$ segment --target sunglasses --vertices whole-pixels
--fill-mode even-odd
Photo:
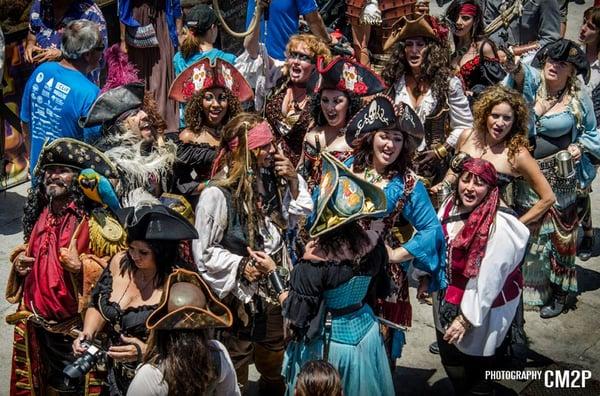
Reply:
[[[291,60],[295,60],[302,61],[313,64],[315,63],[314,57],[309,55],[294,51],[293,51],[288,54],[288,59]]]

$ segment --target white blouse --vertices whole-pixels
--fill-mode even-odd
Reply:
[[[520,295],[498,307],[492,307],[495,300],[500,294],[508,277],[517,267],[525,255],[529,234],[528,228],[515,217],[498,210],[494,224],[491,229],[485,254],[482,260],[478,276],[470,279],[467,284],[460,306],[460,310],[472,326],[465,334],[463,338],[456,346],[463,353],[474,356],[491,356],[495,354],[497,348],[502,344],[514,318],[519,302]],[[448,226],[449,239],[453,240],[460,230]],[[434,314],[437,331],[445,332],[440,323],[438,316]],[[438,211],[438,218],[442,219],[446,204]],[[440,309],[436,298],[434,298],[435,306],[433,310],[437,313]]]
[[[163,369],[154,366],[150,364],[144,364],[139,367],[127,391],[127,396],[167,396],[169,392],[168,384],[164,380]],[[215,340],[209,340],[209,345],[219,350],[220,362],[220,374],[214,391],[209,395],[227,395],[236,396],[241,395],[237,380],[235,369],[230,357],[224,345]]]
[[[468,100],[463,91],[461,82],[458,77],[452,77],[449,82],[448,93],[448,102],[450,118],[450,125],[451,131],[446,141],[451,147],[455,147],[459,137],[463,130],[473,126],[473,117]],[[434,96],[430,87],[427,91],[418,107],[414,107],[406,86],[405,76],[403,74],[394,85],[395,95],[394,101],[396,104],[403,103],[411,107],[416,113],[423,124],[425,121],[426,117],[433,115],[432,113],[436,110],[438,103]],[[422,151],[426,149],[424,139],[419,146],[418,151]]]
[[[201,193],[196,208],[196,215],[195,226],[199,233],[199,238],[192,241],[192,250],[195,263],[201,275],[221,300],[230,293],[246,304],[258,290],[256,282],[249,284],[243,283],[237,278],[238,266],[243,257],[235,254],[224,248],[220,244],[228,225],[228,211],[226,198],[221,190],[216,187],[208,187]],[[307,216],[312,212],[313,204],[311,197],[308,191],[307,184],[302,177],[298,175],[299,183],[299,193],[297,198],[293,199],[291,193],[287,190],[282,203],[283,209],[283,216],[287,221],[290,228],[295,227],[300,216]],[[267,216],[265,224],[259,231],[264,240],[264,252],[270,255],[283,247],[283,238],[278,229]]]

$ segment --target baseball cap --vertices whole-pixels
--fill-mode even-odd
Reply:
[[[188,28],[200,33],[203,33],[209,30],[210,27],[217,22],[217,17],[215,11],[209,6],[205,4],[198,4],[190,9],[190,11],[186,14],[185,19],[185,24]]]

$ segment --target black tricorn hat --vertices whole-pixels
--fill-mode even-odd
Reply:
[[[345,133],[346,141],[351,146],[354,140],[367,133],[380,130],[396,130],[405,132],[413,142],[415,147],[423,139],[424,133],[424,128],[417,114],[407,105],[402,103],[396,107],[391,98],[382,94],[377,94],[370,102],[360,109],[348,123]]]
[[[143,103],[145,87],[143,83],[131,83],[111,89],[101,94],[92,105],[87,115],[79,120],[79,125],[83,128],[113,122],[122,114],[130,110],[141,108]]]
[[[555,41],[547,44],[538,51],[532,61],[531,66],[541,69],[548,58],[557,61],[561,61],[571,63],[575,68],[578,74],[582,75],[583,79],[587,83],[590,77],[590,66],[585,54],[581,48],[573,41],[566,39],[559,39]]]
[[[373,95],[382,91],[386,88],[386,85],[379,75],[369,68],[348,58],[338,56],[325,65],[325,58],[320,55],[317,59],[317,63],[315,71],[320,75],[320,80],[311,82],[309,88],[318,93],[324,89],[333,89],[351,93],[361,96],[366,96]]]
[[[46,142],[42,148],[34,173],[36,175],[47,166],[57,165],[66,166],[78,170],[90,168],[94,170],[98,173],[108,178],[118,178],[119,176],[117,169],[110,159],[95,147],[76,139],[68,138],[58,138],[49,143]]]
[[[136,207],[130,207],[124,208],[118,211],[117,215],[120,221],[127,230],[128,236],[128,240],[169,240],[174,241],[196,239],[200,236],[194,226],[186,219],[181,215],[173,210],[161,204],[142,204]]]

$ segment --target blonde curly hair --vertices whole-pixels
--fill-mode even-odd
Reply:
[[[332,57],[330,49],[323,39],[315,35],[309,34],[298,34],[290,37],[290,38],[286,46],[286,54],[288,54],[302,44],[304,44],[315,60],[319,56],[324,56],[326,64],[329,63]],[[283,74],[288,75],[287,62],[283,69]]]
[[[494,106],[503,103],[507,103],[513,111],[514,115],[514,121],[511,129],[504,139],[508,141],[507,145],[508,149],[508,161],[512,163],[516,154],[522,147],[529,151],[532,149],[529,143],[528,136],[529,111],[525,102],[521,94],[514,90],[500,85],[495,85],[485,90],[473,105],[474,120],[473,125],[475,130],[483,133],[487,133],[487,118],[490,114]]]

